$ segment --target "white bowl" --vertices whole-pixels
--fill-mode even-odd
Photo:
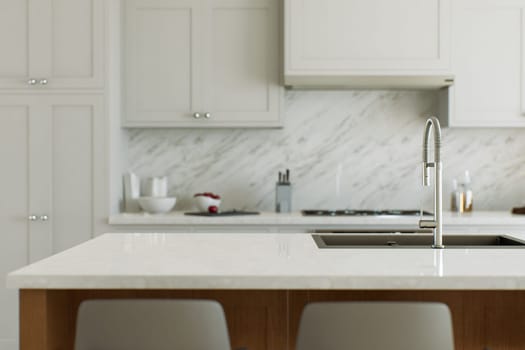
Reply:
[[[141,208],[146,212],[151,214],[155,214],[166,213],[172,210],[176,203],[176,197],[141,197],[137,199]]]
[[[218,199],[214,199],[210,197],[204,196],[198,196],[193,198],[197,207],[199,211],[204,212],[208,212],[208,208],[211,206],[215,206],[219,207],[222,200]]]

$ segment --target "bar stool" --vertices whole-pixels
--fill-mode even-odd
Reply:
[[[207,350],[231,350],[225,317],[222,307],[218,302],[205,300],[160,300],[126,299],[124,300],[93,300],[85,301],[81,304],[78,312],[75,345],[75,350]]]
[[[449,350],[454,350],[451,316],[447,305],[439,303],[397,302],[321,302],[308,304],[303,311],[300,323],[296,349],[301,350]]]

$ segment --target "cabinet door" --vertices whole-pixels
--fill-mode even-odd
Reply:
[[[50,188],[53,184],[51,176],[51,153],[52,147],[50,133],[50,125],[47,111],[47,107],[39,96],[29,99],[23,96],[5,95],[0,97],[0,113],[3,136],[0,141],[3,152],[2,159],[6,168],[10,170],[2,173],[1,185],[6,187],[2,191],[6,199],[1,202],[7,206],[1,212],[6,214],[0,225],[3,229],[15,224],[21,224],[25,232],[19,236],[25,238],[26,245],[24,253],[27,257],[26,261],[33,262],[51,255],[53,239],[43,216],[49,216],[51,207],[49,201]],[[31,221],[30,216],[35,216]]]
[[[303,71],[310,74],[321,73],[325,75],[354,74],[370,71],[374,73],[386,72],[428,74],[433,71],[449,69],[450,0],[323,0],[286,0],[285,24],[286,28],[286,72],[293,74]]]
[[[206,112],[212,114],[202,122],[214,125],[279,126],[281,93],[279,85],[279,13],[277,0],[210,0],[207,8],[209,17],[206,23],[209,27],[209,35],[202,39],[206,41],[206,70],[204,87],[206,92]]]
[[[46,28],[50,39],[46,50],[43,48],[41,53],[32,54],[30,59],[47,62],[47,66],[43,67],[45,71],[33,72],[33,76],[48,78],[47,88],[64,88],[73,87],[82,88],[103,87],[104,59],[104,8],[106,0],[48,0],[49,4],[51,17]]]
[[[104,11],[104,0],[0,0],[0,45],[2,52],[0,59],[0,88],[42,89],[59,88],[84,88],[103,87]]]
[[[29,109],[30,113],[28,134],[29,134],[29,171],[28,175],[29,197],[29,209],[26,215],[34,215],[38,219],[30,221],[29,230],[30,239],[28,249],[30,261],[37,261],[50,255],[53,251],[52,222],[49,218],[53,219],[52,206],[50,199],[53,184],[52,175],[52,151],[53,149],[50,136],[50,132],[52,126],[49,119],[49,107],[44,99],[35,97],[25,98],[18,96],[12,96],[21,103],[29,102]]]
[[[202,113],[202,65],[203,55],[201,33],[203,26],[203,5],[201,0],[127,0],[125,6],[125,77],[124,81],[125,91],[125,108],[123,125],[128,126],[163,126],[191,122],[195,113]]]
[[[29,191],[28,186],[29,178],[29,106],[19,103],[5,103],[0,103],[0,162],[2,166],[2,172],[0,184],[0,192],[3,198],[0,202],[0,279],[5,280],[6,274],[29,263],[28,251],[29,239],[29,223],[27,218],[29,207]],[[3,284],[0,288],[0,350],[13,350],[18,349],[18,290],[7,289]]]
[[[105,210],[107,200],[104,179],[109,178],[106,173],[105,140],[105,126],[102,96],[60,96],[46,98],[48,108],[49,124],[48,142],[50,149],[49,161],[51,178],[49,198],[49,206],[51,213],[48,227],[51,231],[53,242],[52,248],[54,253],[64,250],[88,240],[94,236],[96,224],[101,221],[107,214]]]
[[[26,87],[29,76],[29,37],[28,33],[29,25],[28,11],[29,5],[29,0],[0,0],[0,88],[11,86]]]
[[[496,127],[506,127],[525,126],[525,72],[524,68],[525,28],[524,16],[525,0],[457,0],[454,7],[453,26],[454,33],[453,46],[453,66],[456,76],[453,92],[455,106],[451,109],[453,113],[449,118],[449,126]]]

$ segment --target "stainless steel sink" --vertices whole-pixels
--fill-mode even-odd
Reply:
[[[433,243],[433,235],[427,234],[416,234],[313,234],[312,236],[319,249],[340,248],[358,249],[361,248],[392,248],[396,249],[419,248],[429,248]],[[525,241],[503,235],[443,235],[443,241],[446,248],[481,248],[485,249],[490,248],[525,248]]]

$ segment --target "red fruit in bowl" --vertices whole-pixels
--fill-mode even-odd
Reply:
[[[210,192],[206,192],[202,193],[197,193],[193,196],[196,197],[197,197],[201,196],[211,198],[217,200],[221,199],[222,198],[218,195]]]
[[[218,207],[216,206],[209,206],[208,208],[208,212],[213,214],[217,214],[218,212]]]

